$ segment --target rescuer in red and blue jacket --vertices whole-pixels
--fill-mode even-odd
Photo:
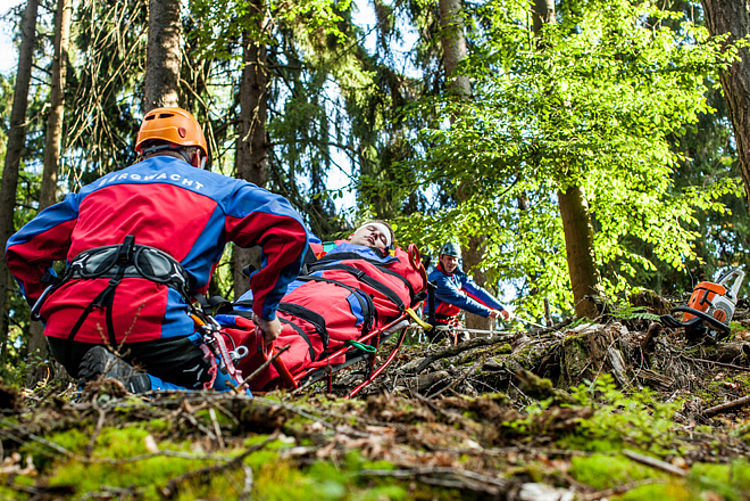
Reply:
[[[448,242],[441,248],[438,265],[428,276],[429,281],[436,285],[435,293],[435,319],[437,323],[447,325],[451,324],[462,310],[487,318],[496,318],[502,315],[506,319],[510,318],[510,314],[493,295],[478,285],[457,266],[461,255],[459,246],[452,242]],[[429,315],[429,304],[427,301],[424,311],[425,315]]]
[[[156,108],[145,115],[134,146],[141,160],[126,168],[103,177],[46,209],[9,239],[6,249],[6,262],[36,314],[43,320],[51,351],[73,377],[89,379],[99,373],[122,380],[133,393],[162,388],[227,388],[193,321],[192,295],[205,292],[227,241],[242,247],[261,246],[261,267],[249,278],[255,299],[253,306],[254,318],[267,339],[275,339],[282,330],[275,311],[288,284],[298,275],[307,245],[307,231],[300,217],[287,200],[247,182],[203,170],[208,155],[206,141],[199,124],[190,113],[177,107]],[[68,265],[63,275],[54,280],[53,261],[65,260]],[[131,365],[142,367],[148,374],[133,371]],[[129,365],[102,347],[116,351]]]

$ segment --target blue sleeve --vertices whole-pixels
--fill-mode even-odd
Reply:
[[[54,275],[53,262],[66,259],[71,237],[78,215],[78,197],[73,194],[69,194],[64,201],[48,207],[9,238],[5,250],[6,262],[11,273],[18,283],[22,292],[27,299],[32,301],[38,298],[46,286],[41,280],[46,271]]]
[[[491,314],[491,309],[472,298],[460,289],[454,281],[448,276],[442,273],[438,273],[437,279],[433,280],[436,284],[435,296],[439,300],[453,305],[477,315],[487,317]]]
[[[474,280],[464,274],[461,275],[462,286],[463,290],[474,299],[491,309],[504,310],[504,308],[496,298],[485,289],[476,284]]]

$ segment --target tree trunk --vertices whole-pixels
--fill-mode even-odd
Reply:
[[[596,304],[589,298],[601,296],[602,292],[600,276],[596,267],[593,234],[593,228],[583,187],[578,185],[569,185],[565,191],[558,190],[558,203],[564,231],[566,250],[566,256],[574,299],[576,316],[593,318],[599,314]],[[544,24],[556,23],[554,0],[534,0],[533,27],[534,33],[538,36]]]
[[[72,9],[69,0],[58,0],[55,22],[54,56],[52,60],[50,102],[50,108],[48,117],[45,144],[43,171],[39,205],[41,210],[57,202],[57,182],[59,166],[64,112],[64,95],[71,14]],[[30,329],[27,351],[27,358],[29,362],[27,376],[27,386],[32,388],[43,375],[38,370],[38,366],[33,362],[45,360],[48,354],[47,346],[44,336],[42,323],[38,321],[32,321]]]
[[[26,114],[36,32],[36,22],[38,6],[38,0],[28,0],[21,25],[22,39],[19,55],[13,102],[10,119],[10,127],[0,193],[0,235],[3,258],[0,267],[0,365],[4,362],[6,355],[9,321],[6,311],[11,278],[4,255],[5,247],[9,238],[15,230],[13,217],[15,205],[20,161],[25,144]]]
[[[471,93],[471,87],[469,77],[461,75],[453,75],[458,64],[467,56],[467,46],[464,28],[465,23],[461,11],[462,5],[461,0],[439,0],[441,34],[440,39],[443,52],[443,62],[446,75],[447,87],[462,97],[469,97]]]
[[[593,229],[583,188],[575,185],[570,187],[564,192],[558,190],[558,202],[564,230],[566,250],[566,256],[575,304],[576,313],[578,317],[594,318],[600,313],[591,298],[601,296],[600,276],[594,260]]]
[[[64,113],[64,93],[66,77],[67,60],[71,13],[72,8],[69,0],[58,0],[55,22],[55,34],[54,57],[52,63],[50,102],[50,109],[47,124],[42,181],[40,197],[40,210],[41,210],[57,202],[57,184],[61,147],[61,143]]]
[[[533,30],[535,34],[538,34],[544,25],[554,23],[556,22],[555,15],[555,5],[554,0],[534,0],[534,10],[532,15],[533,21]]]
[[[732,64],[729,69],[721,74],[721,82],[732,123],[748,205],[750,206],[750,52],[744,47],[739,50],[740,59]],[[701,0],[706,17],[706,23],[710,32],[714,36],[730,33],[728,42],[733,42],[750,35],[750,15],[746,0]]]
[[[181,9],[179,0],[149,0],[149,11],[147,57],[144,91],[144,102],[143,109],[144,113],[154,108],[164,106],[179,106],[179,99],[178,95],[181,53]]]
[[[267,68],[267,50],[264,44],[257,42],[247,30],[243,35],[243,58],[244,64],[240,86],[240,111],[236,152],[236,166],[237,176],[261,187],[265,186],[267,180],[268,158],[268,145],[266,128],[268,89],[269,78]],[[260,264],[260,254],[257,249],[245,249],[235,246],[232,265],[234,281],[234,293],[236,298],[249,289],[250,285],[248,278],[241,271],[244,265],[251,264],[257,268]],[[263,0],[251,0],[251,16],[256,19],[258,32],[262,32],[265,24],[265,8]]]
[[[467,55],[467,44],[464,30],[465,24],[462,12],[462,0],[439,0],[441,34],[440,39],[443,52],[443,62],[446,75],[447,86],[458,98],[469,99],[471,95],[471,86],[469,78],[463,75],[454,75],[456,68]],[[463,262],[463,269],[472,276],[479,286],[484,286],[486,279],[484,273],[477,267],[483,257],[483,244],[485,237],[481,235],[473,235],[462,250]],[[466,326],[471,329],[489,329],[489,319],[466,312]],[[463,182],[458,188],[456,194],[459,203],[468,199],[475,188],[468,182]]]

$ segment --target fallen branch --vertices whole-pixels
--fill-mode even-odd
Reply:
[[[680,357],[687,361],[694,362],[700,362],[710,364],[712,364],[737,370],[750,371],[750,367],[745,367],[730,363],[693,357],[680,353]]]
[[[630,459],[640,463],[663,471],[670,474],[681,477],[687,476],[687,472],[678,467],[666,462],[653,457],[644,455],[630,450],[623,450],[622,453]]]
[[[427,467],[418,468],[391,470],[361,470],[360,476],[387,477],[400,479],[417,480],[428,484],[451,488],[457,488],[495,495],[505,491],[507,487],[507,481],[491,477],[470,471],[446,467]]]
[[[516,334],[505,334],[503,335],[497,335],[490,337],[478,337],[451,347],[442,350],[429,356],[420,363],[414,372],[420,373],[436,360],[452,357],[459,354],[464,351],[479,347],[497,344],[503,341],[510,341]]]
[[[445,391],[454,387],[462,382],[470,376],[474,374],[484,363],[484,358],[481,358],[467,371],[463,373],[460,377],[454,379],[449,385],[444,387],[435,393],[429,396],[433,398],[437,397]]]
[[[555,332],[563,328],[573,322],[573,319],[567,319],[552,326],[532,329],[526,332],[518,332],[510,334],[503,334],[499,333],[489,337],[476,337],[454,346],[449,347],[431,355],[422,360],[413,372],[420,373],[437,360],[445,358],[453,357],[465,351],[484,346],[490,346],[522,337],[536,340],[542,335],[551,332]],[[402,369],[407,372],[412,372],[412,363],[403,365]]]
[[[711,407],[707,409],[701,413],[703,417],[709,417],[732,410],[736,408],[745,406],[750,404],[750,395],[729,402]]]

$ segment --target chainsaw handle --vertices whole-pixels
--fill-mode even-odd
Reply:
[[[670,311],[673,313],[680,312],[687,313],[706,321],[710,323],[712,327],[721,330],[726,334],[730,334],[730,330],[729,326],[719,321],[715,318],[709,315],[702,311],[692,308],[685,306],[677,306]],[[684,326],[692,322],[684,322],[680,324]]]

